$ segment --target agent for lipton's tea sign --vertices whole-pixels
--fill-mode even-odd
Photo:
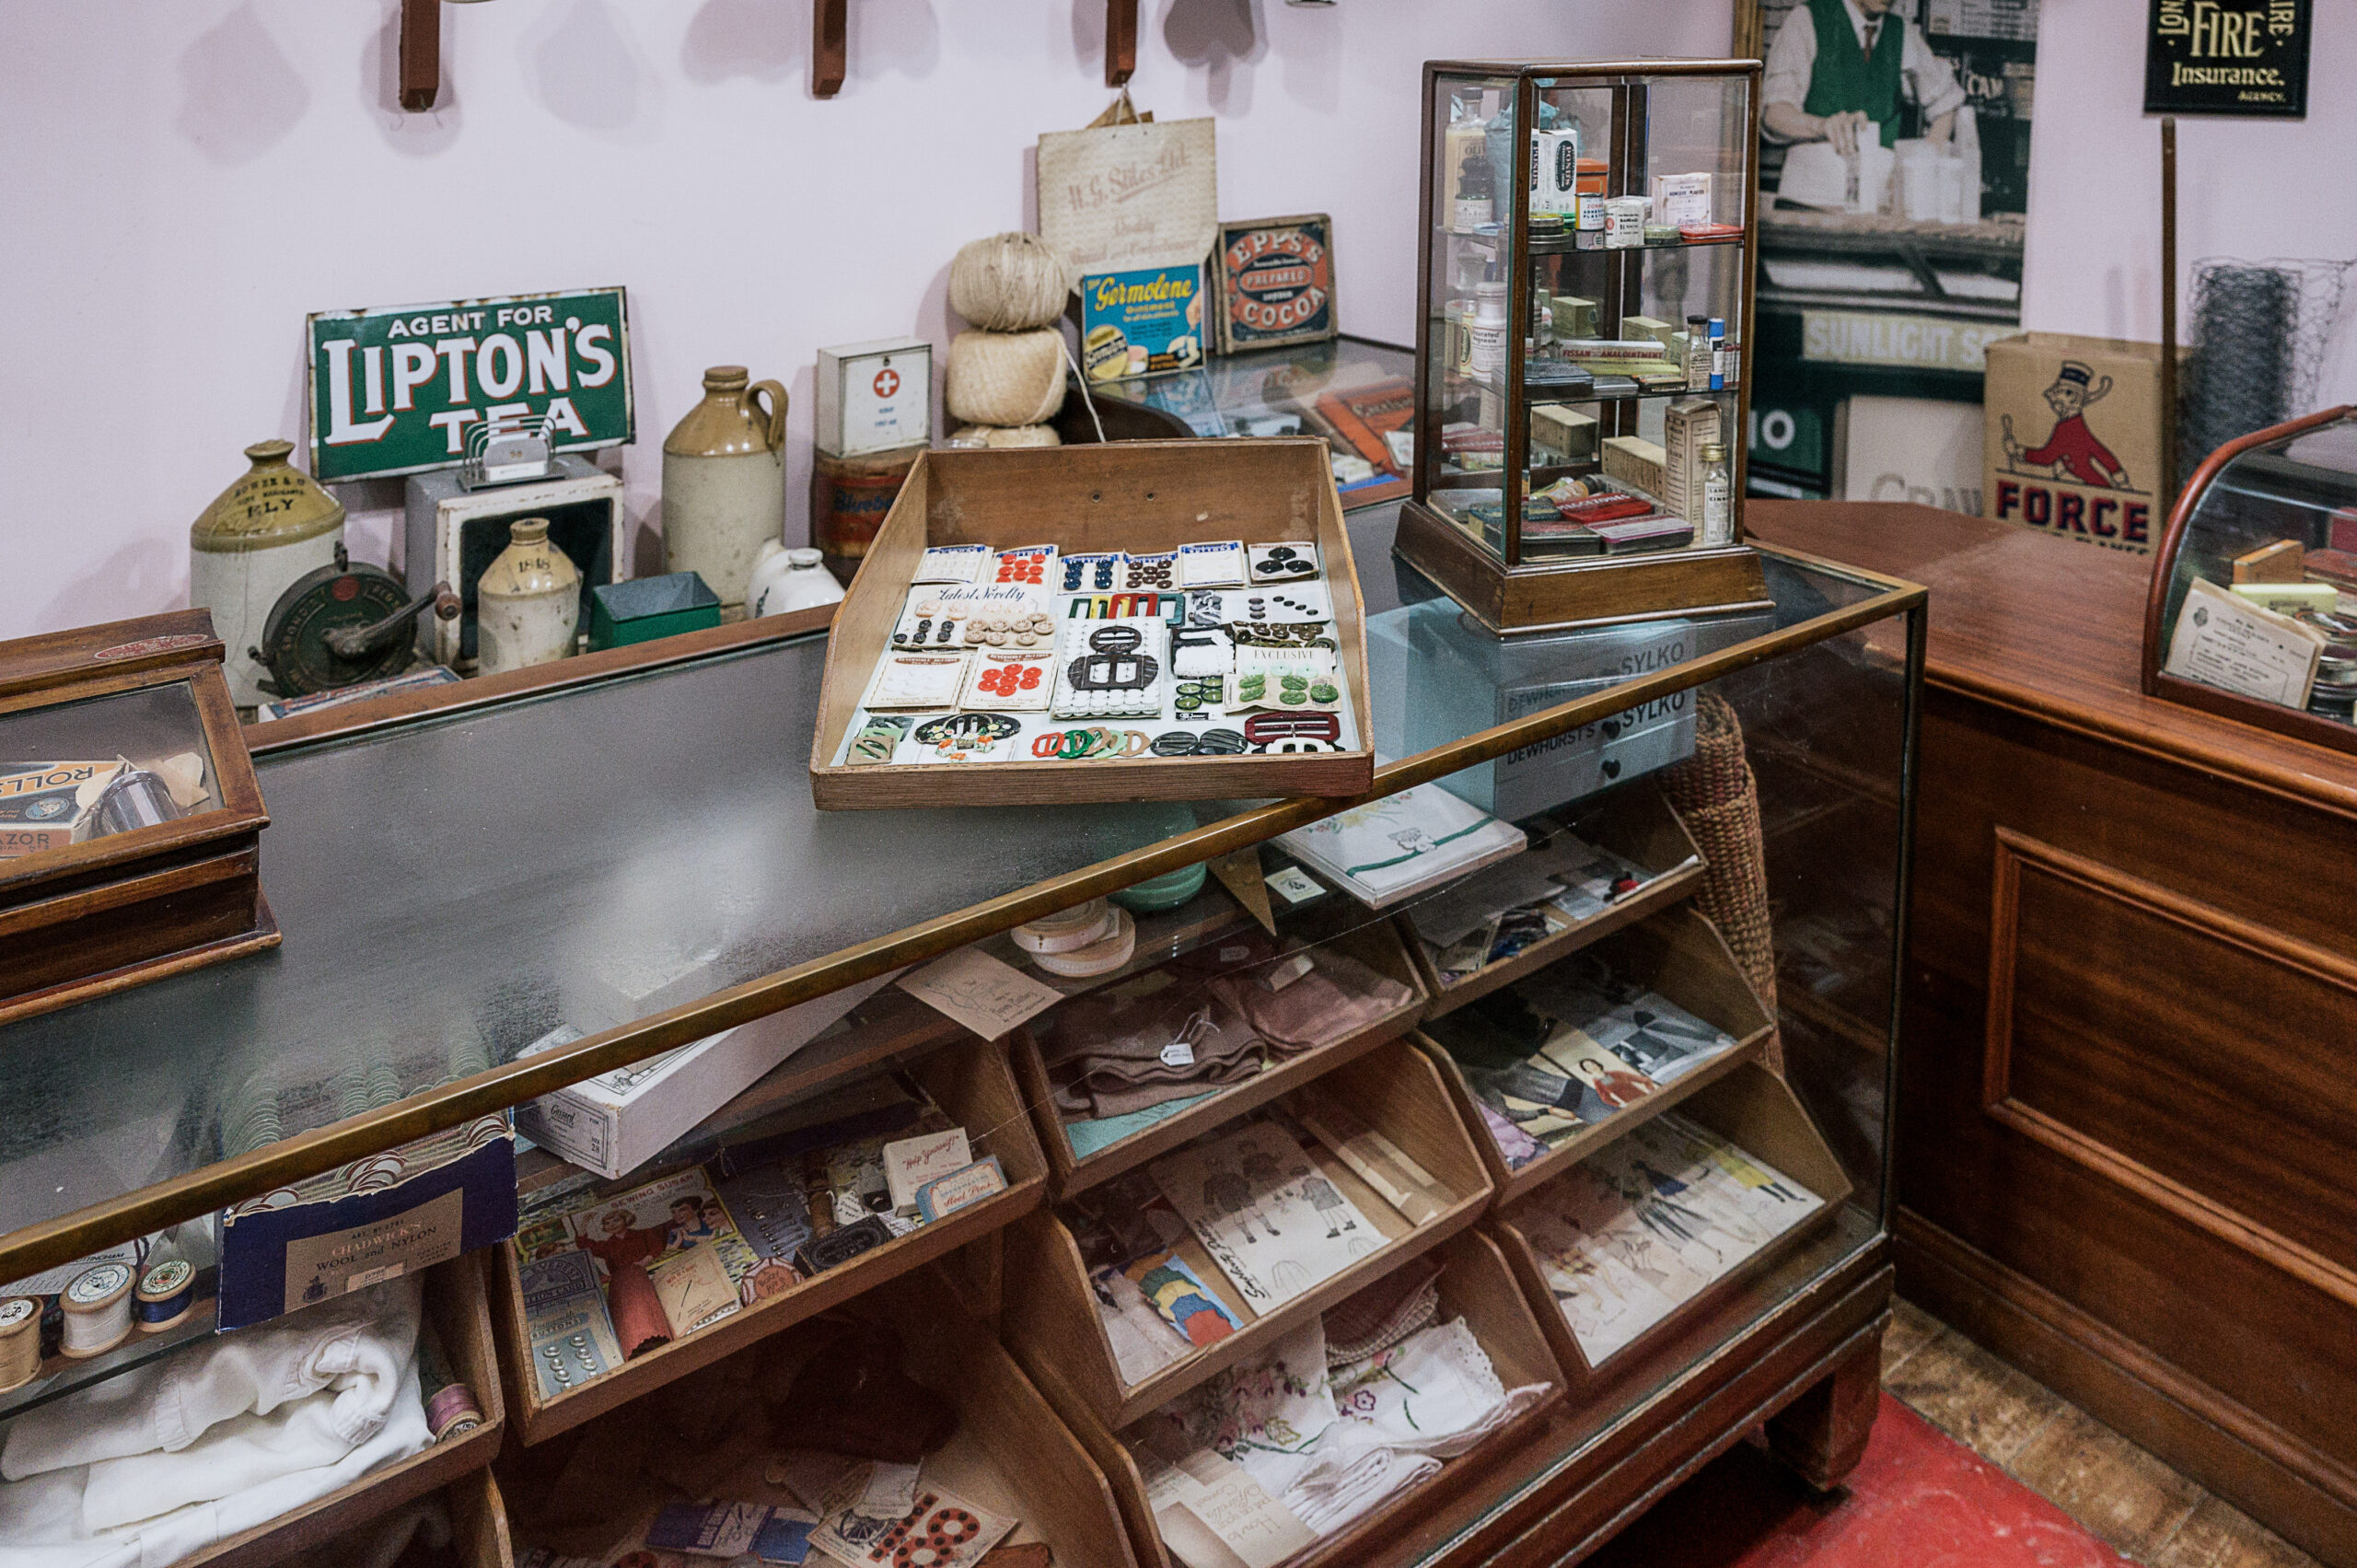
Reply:
[[[1874,126],[1886,148],[1900,140],[1900,106],[1911,102],[1920,111],[1923,136],[1937,144],[1949,140],[1956,112],[1968,98],[1950,64],[1932,51],[1916,23],[1899,12],[1896,0],[1802,0],[1787,16],[1770,48],[1765,64],[1761,124],[1771,136],[1787,143],[1826,141],[1846,157],[1855,152],[1861,132]]]

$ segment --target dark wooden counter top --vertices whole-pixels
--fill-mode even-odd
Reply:
[[[1926,680],[2020,713],[2357,819],[2357,758],[2142,695],[2139,682],[2142,615],[2153,559],[2090,547],[1933,507],[1896,503],[1817,503],[1753,499],[1746,506],[1747,529],[1759,540],[1922,583],[1931,589]]]

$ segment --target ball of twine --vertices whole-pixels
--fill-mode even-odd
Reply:
[[[1058,331],[1048,329],[1024,332],[963,331],[951,341],[946,373],[946,403],[952,417],[968,423],[1005,427],[1039,424],[1052,417],[1062,406],[1065,391],[1062,338]]]
[[[1063,442],[1053,425],[1039,424],[1008,428],[975,427],[982,431],[985,446],[993,448],[1046,447],[1061,446]]]
[[[1059,253],[1039,237],[1025,232],[1006,232],[970,242],[958,251],[949,272],[948,296],[952,309],[975,327],[993,331],[1022,331],[1051,325],[1062,315],[1071,285],[1071,270]]]

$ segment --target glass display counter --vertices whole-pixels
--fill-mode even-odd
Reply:
[[[2157,551],[2146,616],[2142,674],[2144,692],[2338,749],[2357,751],[2357,409],[2343,407],[2254,433],[2214,452],[2188,482]]]
[[[1365,908],[1269,841],[1333,816],[1341,803],[1310,800],[818,813],[804,768],[826,643],[807,634],[740,645],[565,689],[273,744],[259,730],[255,770],[271,804],[270,877],[284,945],[243,963],[193,971],[0,1028],[18,1109],[0,1130],[0,1279],[21,1279],[965,946],[1105,893],[1257,848],[1261,875],[1316,889],[1317,920],[1271,923],[1381,970],[1415,999],[1290,1076],[1194,1114],[1210,1129],[1325,1085],[1434,1165],[1453,1196],[1438,1255],[1452,1259],[1444,1300],[1533,1287],[1542,1264],[1481,1206],[1500,1185],[1457,1069],[1407,1032],[1431,993],[1403,907]],[[1794,1404],[1778,1441],[1819,1477],[1839,1474],[1864,1439],[1855,1398],[1889,1303],[1887,1138],[1924,595],[1919,587],[1768,551],[1760,611],[1499,642],[1422,575],[1389,563],[1390,509],[1366,508],[1351,519],[1364,570],[1383,796],[1422,785],[1522,826],[1621,813],[1631,850],[1687,867],[1599,952],[1698,952],[1740,1051],[1679,1109],[1739,1140],[1775,1121],[1754,1152],[1811,1185],[1824,1212],[1610,1357],[1547,1359],[1563,1335],[1539,1297],[1474,1325],[1504,1365],[1540,1370],[1557,1392],[1501,1430],[1485,1464],[1349,1538],[1353,1562],[1477,1562],[1536,1531],[1607,1529],[1608,1477],[1655,1476],[1820,1384],[1831,1405]],[[986,1109],[1009,1094],[1054,1139],[1040,1058],[1024,1041],[982,1042],[887,988],[763,1083],[764,1110],[898,1067]],[[989,1115],[1011,1190],[953,1235],[964,1276],[1001,1281],[998,1243],[1135,1157],[1039,1147],[1020,1112]],[[742,1319],[702,1353],[693,1334],[614,1374],[605,1410],[749,1342]],[[1687,776],[1710,735],[1736,747],[1710,799],[1681,806],[1677,831],[1652,792]],[[1135,1489],[1080,1409],[1063,1410],[1138,1534]],[[825,1276],[827,1310],[918,1268],[858,1260]],[[1249,921],[1226,908],[1172,915],[1170,959]],[[0,1414],[161,1352],[134,1342],[122,1359],[0,1397]],[[1021,1358],[1021,1338],[1001,1314],[1040,1293],[1004,1283],[975,1304]],[[1759,885],[1734,901],[1699,866],[1748,863]],[[1602,1130],[1547,1169],[1550,1179],[1617,1143]],[[1556,931],[1551,965],[1582,962],[1586,938]],[[527,1445],[541,1401],[517,1393],[506,1376]],[[298,1106],[280,1091],[296,1066],[313,1082]],[[777,1307],[760,1319],[783,1331],[808,1314]],[[1531,983],[1521,971],[1464,1014]],[[527,1186],[563,1171],[528,1162]]]

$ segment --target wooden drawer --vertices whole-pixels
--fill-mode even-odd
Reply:
[[[662,1386],[978,1238],[985,1237],[1043,1202],[1047,1169],[1004,1056],[996,1046],[968,1034],[911,1067],[910,1072],[950,1117],[968,1129],[975,1156],[997,1156],[1007,1182],[1005,1191],[875,1249],[782,1295],[767,1297],[709,1327],[668,1341],[603,1376],[550,1399],[541,1397],[529,1365],[529,1342],[517,1265],[512,1246],[497,1248],[493,1292],[501,1361],[517,1410],[519,1440],[527,1445],[543,1442],[640,1394]]]
[[[1509,1168],[1457,1063],[1445,1048],[1420,1029],[1411,1037],[1436,1063],[1498,1190],[1499,1205],[1511,1202],[1574,1165],[1585,1154],[1693,1096],[1759,1056],[1775,1027],[1713,924],[1695,910],[1681,905],[1593,944],[1618,974],[1641,981],[1680,1007],[1733,1036],[1736,1046],[1605,1121],[1573,1134],[1561,1148],[1548,1150],[1518,1170]]]
[[[1426,1516],[1488,1470],[1497,1456],[1510,1452],[1544,1423],[1564,1397],[1561,1370],[1498,1246],[1478,1229],[1460,1232],[1440,1244],[1439,1323],[1462,1315],[1507,1388],[1547,1381],[1552,1388],[1537,1404],[1466,1453],[1445,1462],[1441,1473],[1286,1560],[1282,1568],[1342,1568],[1358,1562],[1399,1531]],[[1066,1411],[1073,1430],[1105,1469],[1144,1568],[1178,1568],[1162,1542],[1139,1470],[1119,1437],[1086,1408]]]
[[[454,1375],[474,1392],[484,1424],[366,1476],[267,1524],[223,1540],[180,1562],[178,1568],[261,1568],[319,1544],[437,1489],[486,1470],[499,1450],[505,1432],[505,1411],[487,1306],[482,1255],[470,1253],[435,1267],[424,1275],[424,1296],[426,1316],[437,1331]]]
[[[1730,1283],[1754,1275],[1830,1220],[1852,1191],[1849,1179],[1788,1086],[1762,1064],[1749,1061],[1695,1093],[1680,1106],[1680,1114],[1771,1165],[1824,1200],[1821,1207],[1747,1256],[1604,1359],[1605,1365],[1622,1361],[1726,1294]],[[1601,1366],[1589,1364],[1554,1298],[1524,1226],[1548,1195],[1534,1191],[1512,1205],[1502,1204],[1489,1224],[1576,1396],[1593,1391],[1604,1381]],[[1627,1130],[1616,1117],[1607,1129],[1615,1138]],[[1591,1143],[1583,1153],[1592,1156],[1603,1145]]]
[[[1487,966],[1453,983],[1434,968],[1423,939],[1417,934],[1413,907],[1396,917],[1408,950],[1432,998],[1425,1016],[1436,1017],[1588,946],[1606,935],[1691,897],[1706,871],[1699,850],[1677,813],[1656,788],[1642,786],[1619,792],[1606,805],[1563,823],[1573,836],[1620,855],[1655,877],[1613,906],[1535,944],[1509,958]]]
[[[1473,1222],[1489,1202],[1492,1184],[1434,1064],[1406,1042],[1394,1040],[1371,1049],[1316,1082],[1422,1167],[1449,1195],[1449,1202],[1420,1226],[1409,1221],[1327,1149],[1311,1152],[1320,1172],[1384,1233],[1384,1244],[1332,1277],[1260,1315],[1190,1234],[1174,1249],[1236,1315],[1241,1329],[1131,1385],[1123,1382],[1100,1320],[1081,1251],[1064,1220],[1045,1210],[1006,1231],[1004,1335],[1021,1361],[1051,1395],[1088,1410],[1106,1426],[1117,1429],[1271,1343],[1311,1315],[1322,1312],[1408,1258],[1426,1250]]]
[[[1043,1541],[1060,1563],[1083,1568],[1136,1568],[1131,1543],[1111,1487],[1097,1462],[968,1305],[951,1272],[936,1267],[905,1271],[821,1321],[807,1318],[737,1351],[706,1374],[752,1386],[761,1399],[779,1399],[826,1333],[853,1319],[888,1322],[900,1336],[906,1375],[955,1403],[960,1419],[958,1433],[923,1461],[924,1481],[1019,1522],[1009,1542]],[[605,1462],[585,1459],[604,1438],[628,1439],[614,1428],[651,1418],[645,1409],[624,1403],[587,1421],[556,1445],[512,1451],[501,1461],[500,1479],[511,1514],[502,1524],[518,1544],[570,1551],[588,1549],[587,1539],[537,1539],[533,1524],[558,1486],[586,1465],[618,1488],[644,1488],[644,1496],[624,1495],[615,1513],[679,1499],[679,1493],[637,1469],[613,1472]],[[703,1478],[704,1496],[786,1502],[763,1484],[770,1448],[748,1446],[735,1469],[724,1464]]]
[[[1399,934],[1387,923],[1360,927],[1315,945],[1330,947],[1408,987],[1411,1000],[1376,1022],[1335,1042],[1301,1053],[1117,1143],[1083,1156],[1075,1156],[1052,1098],[1053,1089],[1038,1043],[1028,1027],[1009,1037],[1009,1056],[1029,1103],[1058,1197],[1089,1188],[1158,1156],[1202,1133],[1407,1032],[1423,1014],[1427,993]]]

